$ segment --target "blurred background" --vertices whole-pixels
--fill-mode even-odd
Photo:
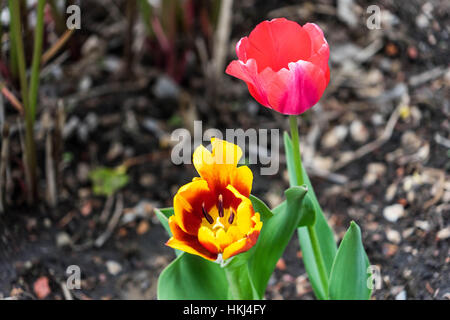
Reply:
[[[164,244],[168,237],[154,215],[153,208],[172,206],[172,199],[178,188],[197,175],[192,165],[176,165],[171,162],[171,133],[178,128],[193,130],[193,120],[203,120],[203,128],[288,129],[288,118],[260,106],[249,94],[244,83],[223,73],[228,63],[235,58],[235,43],[263,20],[284,16],[301,24],[312,21],[321,27],[330,45],[331,82],[319,104],[301,116],[300,129],[303,159],[327,218],[339,241],[352,219],[362,227],[363,242],[371,263],[380,267],[382,287],[374,292],[373,299],[450,299],[449,245],[450,179],[450,62],[449,58],[450,4],[444,0],[379,1],[351,0],[283,1],[269,0],[68,0],[28,1],[1,1],[0,106],[1,151],[0,174],[0,298],[29,299],[155,299],[158,274],[176,255]],[[295,235],[269,283],[266,299],[314,299]],[[283,191],[288,185],[285,161],[281,156],[278,175],[260,176],[257,164],[250,166],[255,175],[252,193],[273,207],[283,201]],[[81,290],[67,290],[67,268],[73,264],[81,269]],[[367,9],[376,4],[375,12]]]

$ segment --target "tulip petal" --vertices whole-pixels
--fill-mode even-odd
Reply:
[[[304,30],[308,33],[311,40],[311,56],[308,61],[320,67],[324,73],[326,78],[326,84],[328,84],[330,79],[330,71],[328,63],[330,51],[329,46],[324,36],[323,32],[316,24],[312,23],[308,23],[303,26]]]
[[[255,222],[251,219],[255,214],[251,201],[247,198],[240,194],[238,190],[236,190],[231,184],[226,188],[232,192],[236,199],[234,203],[236,214],[236,224],[242,234],[245,234],[255,226]]]
[[[181,187],[174,198],[174,210],[176,219],[183,231],[191,235],[197,235],[198,230],[203,219],[202,208],[204,202],[207,209],[213,205],[214,198],[212,193],[208,186],[207,181],[200,179],[189,183]]]
[[[197,255],[209,260],[214,261],[217,259],[217,254],[212,253],[205,248],[199,241],[196,236],[193,236],[186,233],[180,228],[174,216],[169,217],[169,226],[173,235],[167,242],[166,245],[179,250],[184,251],[191,254]]]
[[[206,180],[209,186],[217,195],[226,192],[226,187],[230,182],[230,181],[235,174],[237,164],[242,156],[242,149],[238,146],[223,140],[213,138],[211,139],[213,148],[211,153],[206,148],[201,145],[194,151],[193,160],[194,166],[202,178]],[[225,203],[226,207],[228,204],[226,201]]]
[[[258,70],[260,72],[268,67],[275,71],[288,67],[289,62],[301,60],[307,60],[311,54],[311,40],[307,33],[298,23],[282,18],[279,18],[268,21],[264,21],[257,25],[250,34],[247,41],[241,42],[237,52],[241,52],[245,50],[247,59],[256,59]]]
[[[241,239],[238,241],[233,243],[224,250],[223,253],[222,258],[225,260],[238,254],[247,251],[254,246],[259,236],[260,231],[255,229],[246,236],[246,237]]]
[[[198,240],[204,248],[205,248],[210,252],[214,254],[218,254],[220,251],[220,247],[218,246],[216,237],[213,231],[209,228],[203,226],[199,229],[198,236]]]
[[[293,115],[303,113],[317,103],[322,95],[326,87],[326,79],[322,69],[311,63],[306,61],[297,61],[299,62],[289,64],[290,79],[284,92],[274,92],[271,94],[272,99],[271,103],[275,110],[284,114],[288,114]],[[281,93],[281,97],[277,95]]]
[[[232,61],[228,66],[226,70],[226,73],[237,78],[242,80],[246,82],[250,93],[259,103],[267,107],[270,107],[264,83],[262,83],[258,73],[256,62],[254,59],[249,59],[246,63],[236,60]]]
[[[235,168],[239,161],[242,156],[242,150],[239,146],[221,139],[211,138],[212,148],[212,153],[216,164],[222,164],[231,165]]]
[[[245,197],[249,197],[252,188],[253,176],[252,172],[248,166],[241,166],[236,169],[236,170],[232,176],[231,175],[231,180],[230,184],[235,187],[237,191]]]

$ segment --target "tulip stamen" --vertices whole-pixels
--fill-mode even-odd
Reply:
[[[224,212],[223,201],[223,197],[221,193],[218,198],[218,212],[220,217],[224,217]]]
[[[213,224],[214,222],[214,221],[210,214],[206,211],[205,206],[204,202],[203,204],[202,202],[202,212],[205,218],[208,222],[209,224]]]
[[[231,225],[233,223],[234,217],[235,216],[233,211],[231,211],[228,221],[229,224]]]
[[[225,227],[220,221],[220,217],[217,217],[216,222],[212,228],[214,230],[218,228],[220,228],[224,229]]]

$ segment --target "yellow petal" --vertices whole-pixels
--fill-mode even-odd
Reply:
[[[242,234],[247,234],[254,225],[254,222],[250,219],[254,216],[254,212],[252,204],[250,200],[242,195],[231,185],[226,188],[231,191],[236,198],[236,199],[241,200],[236,209],[236,224]]]
[[[233,165],[235,168],[242,156],[242,150],[239,146],[221,139],[213,138],[211,139],[212,147],[212,154],[214,158],[215,163],[220,164]]]
[[[202,226],[199,230],[198,235],[198,239],[202,246],[212,253],[215,254],[219,253],[221,250],[219,246],[218,245],[214,232],[210,229],[206,227]]]
[[[252,172],[249,167],[245,166],[240,166],[240,167],[236,169],[236,171],[232,174],[230,184],[236,188],[243,196],[248,197],[249,197],[252,188],[253,176]]]
[[[246,236],[238,241],[231,244],[231,245],[224,249],[222,258],[225,260],[240,253],[246,252],[247,251],[253,247],[256,243],[260,233],[260,229],[253,228]]]

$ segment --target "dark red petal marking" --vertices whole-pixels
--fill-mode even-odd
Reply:
[[[229,224],[232,224],[234,219],[234,213],[235,212],[231,211],[228,221]]]
[[[210,216],[212,215],[209,215],[205,208],[204,202],[202,205],[202,212],[207,221],[211,224],[213,224],[214,221],[212,217]]]
[[[220,217],[223,217],[224,215],[223,201],[223,197],[221,193],[218,198],[218,212]]]

